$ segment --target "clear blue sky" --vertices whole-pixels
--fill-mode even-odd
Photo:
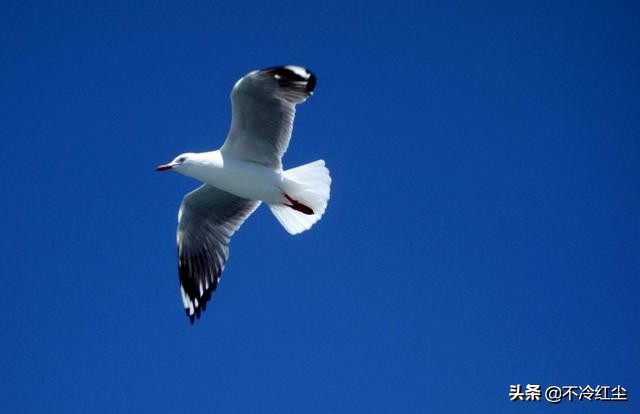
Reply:
[[[190,2],[142,1],[138,2],[1,2],[0,11],[0,130],[2,137],[2,297],[0,357],[0,412],[318,412],[546,412],[639,412],[640,224],[640,8],[636,2],[342,2]],[[199,184],[178,174],[156,174],[153,167],[184,151],[206,151],[222,145],[230,121],[229,91],[238,78],[252,69],[288,63],[307,66],[319,76],[315,95],[300,107],[285,167],[325,158],[333,177],[332,196],[325,216],[312,230],[294,238],[286,233],[267,209],[262,206],[233,238],[229,264],[204,318],[191,327],[182,309],[177,282],[175,236],[177,210],[182,196]],[[630,402],[514,403],[508,399],[509,384],[626,386]]]

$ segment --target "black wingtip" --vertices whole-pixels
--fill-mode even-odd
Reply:
[[[263,69],[259,72],[265,72],[288,80],[292,82],[302,82],[306,83],[305,92],[312,93],[317,83],[317,78],[315,74],[306,68],[300,66],[288,65],[283,66],[276,66]]]

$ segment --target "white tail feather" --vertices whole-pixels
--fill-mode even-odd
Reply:
[[[331,178],[323,160],[319,160],[284,171],[283,189],[287,196],[312,209],[313,214],[305,214],[285,204],[269,204],[270,209],[284,228],[291,234],[298,234],[308,229],[321,218],[326,208],[330,195]]]

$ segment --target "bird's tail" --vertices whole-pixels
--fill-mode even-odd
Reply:
[[[285,200],[282,204],[269,204],[270,209],[284,228],[291,234],[298,234],[308,229],[321,218],[326,208],[330,195],[331,178],[328,170],[325,166],[324,160],[319,160],[284,171],[283,189]]]

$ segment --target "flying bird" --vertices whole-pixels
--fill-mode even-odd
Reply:
[[[322,159],[287,170],[283,170],[282,159],[290,141],[296,106],[311,96],[316,85],[316,76],[307,69],[297,66],[281,66],[251,72],[237,81],[231,92],[232,114],[231,126],[225,141],[219,150],[201,153],[183,153],[167,164],[157,166],[156,171],[174,171],[203,182],[200,187],[184,196],[178,214],[177,242],[180,291],[185,311],[191,323],[200,317],[218,284],[229,254],[230,238],[261,203],[265,202],[285,230],[294,236],[308,229],[323,216],[330,196],[331,177]]]

